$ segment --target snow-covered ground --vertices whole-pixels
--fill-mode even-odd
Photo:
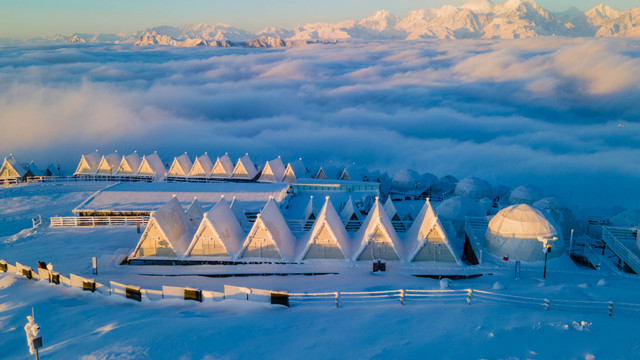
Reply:
[[[224,284],[293,292],[370,291],[401,289],[441,289],[441,280],[412,276],[418,274],[478,273],[485,276],[453,281],[449,288],[482,290],[503,294],[551,300],[551,309],[545,312],[544,307],[474,300],[468,306],[465,300],[430,302],[406,301],[404,305],[395,300],[377,303],[363,302],[344,302],[338,309],[332,301],[315,304],[295,302],[289,307],[234,300],[202,303],[172,300],[138,302],[25,279],[9,274],[0,275],[0,348],[5,359],[28,359],[29,355],[23,328],[33,306],[44,342],[41,359],[159,359],[348,358],[581,359],[637,358],[640,351],[638,323],[640,312],[614,310],[612,318],[607,315],[606,306],[593,312],[588,305],[568,311],[554,308],[554,300],[603,301],[638,303],[640,278],[579,267],[564,256],[550,261],[546,280],[542,279],[542,263],[524,264],[520,279],[514,279],[514,264],[490,258],[481,266],[464,269],[439,264],[415,266],[389,261],[387,274],[372,274],[368,264],[314,262],[300,265],[187,266],[181,267],[144,266],[119,266],[116,259],[134,247],[140,236],[133,227],[57,228],[42,227],[21,231],[31,226],[31,218],[38,216],[64,215],[104,184],[30,185],[0,190],[3,215],[0,221],[0,258],[10,263],[18,262],[35,268],[38,260],[53,263],[55,270],[66,276],[70,273],[91,278],[91,256],[98,256],[99,270],[98,282],[106,284],[111,280],[158,290],[164,285],[197,287],[205,290],[222,291]],[[329,270],[338,274],[313,276],[206,277],[196,275],[211,273],[320,272]]]

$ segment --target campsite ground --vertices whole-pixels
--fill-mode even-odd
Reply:
[[[514,302],[488,302],[473,299],[470,306],[464,299],[429,302],[413,301],[345,302],[338,308],[330,301],[316,304],[293,302],[291,308],[236,300],[202,303],[172,300],[134,302],[126,299],[28,280],[9,274],[0,275],[0,349],[6,359],[29,359],[23,327],[33,307],[44,339],[41,359],[138,359],[335,358],[450,358],[585,359],[636,358],[640,351],[638,322],[640,312],[614,312],[610,318],[605,308],[593,310],[584,302],[595,301],[638,303],[639,278],[578,267],[565,257],[549,262],[548,279],[542,279],[542,264],[524,265],[520,279],[514,279],[513,264],[490,258],[482,266],[464,269],[441,266],[412,266],[389,261],[387,274],[371,274],[368,263],[337,266],[338,274],[314,276],[203,277],[205,273],[239,271],[226,266],[202,266],[172,267],[119,265],[117,260],[137,243],[139,236],[134,227],[58,228],[41,227],[30,229],[30,217],[64,214],[97,189],[90,186],[61,186],[44,190],[33,185],[0,190],[4,212],[0,229],[0,259],[32,266],[39,260],[53,263],[56,272],[91,277],[90,258],[96,255],[100,267],[97,281],[108,284],[110,280],[159,290],[163,285],[188,286],[217,291],[228,285],[295,292],[347,291],[371,291],[401,289],[441,289],[440,280],[412,276],[416,274],[453,273],[477,273],[485,276],[453,281],[449,289],[472,289],[525,297],[551,300],[551,309]],[[295,266],[297,272],[308,272],[331,268],[325,261]],[[267,264],[241,268],[242,272],[266,272],[283,270]],[[554,308],[555,300],[571,300],[578,306],[568,310]]]

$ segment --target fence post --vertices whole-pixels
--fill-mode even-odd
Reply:
[[[400,302],[402,306],[404,303],[404,297],[405,293],[404,289],[400,289]]]
[[[611,301],[610,300],[608,310],[608,314],[611,318],[612,315],[613,309],[613,302]]]
[[[547,312],[550,308],[550,301],[547,299],[545,299],[545,310],[547,310]]]
[[[335,297],[336,307],[339,307],[339,292],[335,292]]]
[[[468,289],[468,294],[467,301],[468,305],[471,305],[472,295],[473,290],[472,289]]]

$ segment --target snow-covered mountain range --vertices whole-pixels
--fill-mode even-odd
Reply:
[[[302,45],[322,41],[377,40],[415,40],[436,38],[441,39],[508,39],[547,36],[589,37],[593,36],[622,37],[640,36],[640,8],[621,12],[602,4],[584,12],[575,8],[559,13],[552,13],[538,5],[534,0],[509,0],[495,4],[488,0],[473,0],[462,6],[445,5],[439,9],[423,9],[411,11],[404,19],[385,10],[378,11],[368,18],[334,23],[314,23],[287,29],[276,27],[268,27],[258,32],[251,32],[224,24],[206,25],[162,26],[141,31],[134,34],[85,34],[57,35],[44,39],[48,41],[131,43],[138,46],[159,45],[188,47],[199,46],[213,46],[278,47]]]

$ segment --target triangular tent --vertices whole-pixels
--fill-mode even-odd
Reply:
[[[42,174],[41,170],[38,168],[34,161],[31,161],[30,163],[23,167],[25,171],[23,178],[29,178],[39,176],[43,175]]]
[[[57,166],[52,163],[50,164],[49,164],[45,170],[45,176],[58,176],[61,174]]]
[[[161,181],[165,178],[166,169],[162,161],[155,151],[154,153],[149,155],[143,156],[140,166],[137,173],[140,176],[144,176],[151,177],[155,179],[155,181]]]
[[[265,166],[258,181],[263,182],[282,182],[286,170],[282,161],[280,157],[266,162]]]
[[[385,203],[384,208],[387,215],[392,222],[393,225],[396,232],[404,232],[407,230],[398,213],[396,208],[391,199],[390,196]]]
[[[130,256],[131,258],[150,257],[183,257],[186,252],[196,230],[189,221],[182,207],[175,197],[160,208],[152,213],[148,224],[137,246]]]
[[[96,173],[96,175],[107,175],[109,176],[115,174],[118,168],[119,163],[121,159],[119,154],[116,152],[108,155],[103,155],[98,166]]]
[[[340,180],[346,181],[350,181],[351,179],[351,178],[347,169],[346,167],[342,172],[340,176]]]
[[[194,198],[193,202],[190,205],[186,211],[186,214],[189,220],[192,224],[194,227],[198,227],[202,220],[204,215],[204,211],[200,203],[197,199],[198,198]]]
[[[5,157],[1,168],[0,169],[0,179],[6,180],[11,179],[17,179],[22,178],[25,174],[25,168],[19,165],[17,161],[11,153],[8,157]]]
[[[209,177],[213,168],[213,163],[207,153],[205,152],[203,155],[196,158],[190,171],[189,176],[196,177]]]
[[[339,179],[339,178],[342,173],[343,172],[339,170],[332,164],[324,164],[326,165],[322,165],[316,174],[316,179],[326,179],[335,180]]]
[[[401,248],[401,243],[391,223],[377,197],[372,208],[355,237],[358,247],[354,257],[358,260],[370,260],[374,259],[395,260],[400,260],[399,252]]]
[[[217,158],[215,163],[211,172],[211,178],[225,179],[230,178],[233,172],[234,166],[228,154],[226,154],[221,157]]]
[[[241,258],[271,258],[289,260],[293,260],[295,248],[295,239],[289,228],[276,203],[273,199],[270,199],[256,219],[244,243]]]
[[[94,175],[98,169],[101,159],[101,154],[97,151],[92,153],[86,154],[81,156],[81,159],[75,172],[74,175]]]
[[[239,223],[231,210],[229,205],[223,197],[212,209],[205,214],[203,220],[197,230],[190,246],[187,252],[188,256],[198,256],[225,257],[236,258],[242,247],[244,239],[244,234]]]
[[[308,177],[307,170],[301,158],[288,164],[285,170],[285,173],[282,181],[289,183],[295,183],[297,179],[305,178]]]
[[[302,255],[302,259],[311,259],[315,258],[326,259],[347,259],[349,254],[350,247],[349,242],[349,238],[340,218],[327,195],[325,203],[319,214],[316,222],[311,231]]]
[[[427,199],[421,211],[405,236],[405,242],[409,251],[409,261],[429,261],[452,262],[460,263],[460,257],[458,253],[454,248],[441,222],[434,212],[429,200]]]
[[[125,156],[123,155],[121,160],[117,172],[116,170],[116,175],[121,176],[132,176],[137,174],[139,168],[142,161],[136,151],[130,154]]]
[[[342,221],[345,225],[346,229],[351,232],[356,231],[360,228],[362,217],[362,215],[359,210],[354,204],[350,195],[349,199],[343,208],[340,215]]]
[[[314,205],[313,196],[310,196],[310,199],[308,204],[306,208],[305,209],[303,216],[306,221],[304,225],[304,231],[306,231],[310,230],[317,217],[318,212]]]
[[[254,164],[247,153],[244,157],[239,158],[234,169],[231,177],[237,179],[245,179],[252,180],[257,176],[258,172]]]
[[[193,166],[193,164],[186,152],[179,156],[174,158],[173,162],[166,176],[171,176],[186,177],[190,172]]]

